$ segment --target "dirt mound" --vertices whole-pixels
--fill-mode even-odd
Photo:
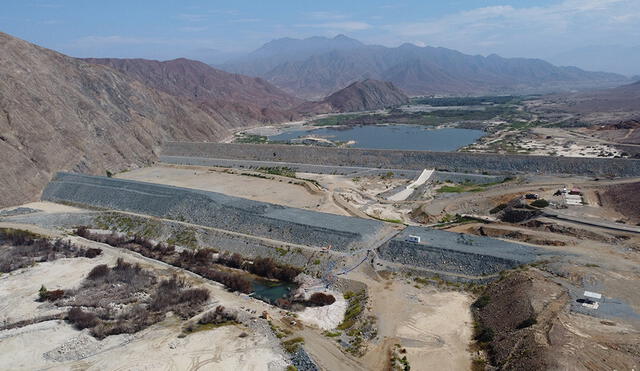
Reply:
[[[533,236],[524,230],[520,231],[508,230],[502,229],[498,227],[484,226],[478,226],[471,229],[470,232],[478,235],[485,236],[510,239],[533,244],[548,246],[565,246],[567,242]]]

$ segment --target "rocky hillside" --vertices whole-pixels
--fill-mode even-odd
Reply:
[[[612,207],[628,219],[631,224],[640,224],[640,197],[638,197],[640,190],[640,182],[635,182],[608,186],[601,194],[604,204]]]
[[[165,140],[185,140],[208,141],[218,140],[229,134],[229,129],[252,123],[243,112],[200,108],[189,100],[164,93],[148,87],[108,67],[88,63],[29,43],[0,32],[0,180],[0,206],[13,205],[36,199],[55,171],[66,170],[103,175],[108,170],[114,172],[147,163],[155,159],[158,146]]]
[[[296,114],[289,110],[303,101],[284,92],[263,79],[225,72],[212,67],[200,62],[182,58],[168,61],[160,61],[140,59],[90,59],[84,60],[91,63],[106,65],[115,69],[151,87],[175,96],[187,98],[210,109],[216,110],[220,112],[239,112],[255,120],[265,122],[273,122],[294,119]]]
[[[380,109],[404,104],[408,103],[409,99],[405,94],[389,82],[368,79],[361,81],[355,82],[343,89],[327,97],[324,101],[331,105],[334,110],[340,112],[347,112],[371,110]]]
[[[316,99],[343,88],[355,81],[370,78],[391,82],[410,95],[445,94],[481,94],[506,93],[546,92],[581,88],[615,86],[629,81],[626,77],[610,73],[589,72],[573,67],[559,67],[538,59],[514,58],[504,58],[497,55],[481,56],[464,54],[454,50],[438,47],[421,47],[411,44],[404,44],[395,48],[364,44],[342,35],[332,39],[318,37],[301,40],[286,39],[272,41],[245,57],[224,65],[223,69],[262,77],[288,92],[307,98]],[[308,45],[318,45],[318,49],[309,48]]]

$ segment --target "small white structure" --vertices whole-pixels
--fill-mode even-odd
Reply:
[[[599,302],[595,300],[600,300],[602,299],[602,294],[594,292],[588,291],[584,291],[583,297],[587,298],[591,298],[586,300],[590,300],[588,301],[590,302],[583,302],[581,305],[590,309],[597,310],[599,307]],[[595,299],[591,300],[589,299]]]
[[[413,235],[409,235],[406,239],[407,242],[418,243],[422,242],[421,241],[421,237],[419,236]]]
[[[594,292],[588,291],[584,291],[584,296],[587,297],[599,300],[602,298],[602,294]]]

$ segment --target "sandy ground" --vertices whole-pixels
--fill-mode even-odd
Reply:
[[[40,211],[49,212],[59,212],[63,213],[80,212],[86,212],[86,210],[70,206],[44,201],[40,201],[36,202],[33,202],[21,205],[18,207],[28,208]],[[15,207],[9,207],[1,210],[12,210],[18,208],[14,206]]]
[[[178,338],[184,322],[173,318],[168,319],[130,337],[120,335],[98,341],[62,321],[49,321],[11,330],[0,331],[0,363],[3,369],[92,369],[179,370],[280,370],[286,368],[286,362],[278,344],[272,342],[260,332],[253,331],[242,326],[230,326],[192,334],[182,339]],[[145,269],[152,269],[162,275],[169,275],[180,270],[127,251],[75,237],[69,238],[81,245],[103,248],[103,254],[95,259],[78,258],[64,259],[38,264],[32,267],[0,276],[0,319],[11,322],[63,311],[50,304],[35,302],[40,285],[44,284],[48,289],[76,287],[92,267],[99,264],[113,264],[118,257],[123,257],[126,261],[140,263]],[[191,276],[195,284],[210,289],[212,296],[210,308],[219,305],[255,314],[267,310],[273,316],[278,315],[279,310],[258,300],[228,292],[218,284]],[[43,354],[69,348],[68,344],[78,344],[78,339],[85,339],[83,345],[70,347],[83,354],[82,359],[63,362],[47,359]],[[0,222],[0,227],[16,227],[58,237],[60,232]],[[249,335],[243,338],[239,336],[243,331]]]
[[[407,357],[412,370],[462,370],[469,369],[471,364],[471,355],[468,350],[471,341],[472,325],[470,306],[472,299],[469,294],[455,291],[445,291],[429,286],[417,288],[411,280],[398,278],[391,280],[373,279],[368,273],[356,272],[350,277],[364,282],[369,286],[370,302],[370,313],[378,317],[378,326],[379,342],[371,345],[363,361],[368,369],[383,369],[388,359],[388,349],[395,344],[400,344],[407,349]]]
[[[304,173],[300,175],[308,179],[313,179],[318,182],[330,192],[337,194],[343,199],[352,207],[363,213],[363,215],[378,219],[395,220],[399,220],[405,223],[411,223],[409,214],[415,207],[415,203],[408,201],[394,203],[394,202],[383,199],[380,194],[396,187],[408,184],[410,180],[397,178],[383,179],[378,176],[371,176],[353,177],[338,175],[318,174]]]
[[[337,300],[331,305],[319,307],[309,307],[298,313],[298,318],[306,324],[309,325],[315,326],[323,330],[328,330],[335,329],[342,321],[344,317],[344,314],[348,304],[341,293],[332,291],[323,290],[321,291],[333,295]]]
[[[224,169],[217,169],[201,167],[154,166],[117,174],[118,178],[134,180],[211,191],[244,198],[299,208],[310,209],[330,213],[345,215],[345,211],[330,201],[330,195],[320,191],[312,193],[305,186],[288,183],[293,179],[271,176],[275,179],[267,179],[244,175]]]
[[[4,370],[32,370],[52,367],[56,369],[113,370],[279,370],[285,367],[286,363],[280,354],[272,351],[271,346],[265,337],[252,333],[242,326],[226,326],[211,330],[198,332],[178,339],[179,327],[174,325],[175,320],[169,319],[137,334],[130,339],[125,335],[112,336],[104,340],[99,341],[61,321],[51,321],[25,327],[16,335],[5,338],[0,341],[0,357]],[[65,343],[71,343],[84,337],[89,341],[82,348],[90,348],[95,352],[84,359],[64,362],[53,361],[46,358],[42,354],[56,354],[62,356],[66,353]],[[242,332],[249,333],[248,337],[240,338]]]

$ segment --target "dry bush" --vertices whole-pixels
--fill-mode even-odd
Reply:
[[[315,292],[317,293],[312,294],[310,298],[306,301],[307,305],[312,306],[322,306],[329,305],[333,304],[336,300],[334,296],[332,295],[319,292]]]
[[[199,324],[219,324],[230,321],[237,322],[237,317],[235,313],[231,313],[225,310],[224,306],[220,306],[215,307],[217,308],[213,311],[209,311],[202,315],[198,321]]]
[[[61,289],[49,291],[40,289],[42,290],[39,293],[39,301],[47,301],[54,302],[60,299],[64,296],[64,290],[59,290]]]
[[[105,264],[100,264],[102,265],[95,266],[89,273],[86,278],[89,280],[96,280],[96,279],[104,277],[108,275],[110,271],[109,267]]]
[[[183,280],[181,280],[174,276],[172,279],[164,280],[159,284],[157,289],[152,298],[151,302],[149,306],[150,310],[160,312],[165,312],[172,311],[180,317],[187,318],[192,316],[201,310],[202,306],[209,300],[210,296],[209,291],[203,288],[187,288]]]
[[[77,328],[81,330],[82,329],[94,327],[99,323],[98,317],[93,313],[84,311],[77,307],[75,307],[70,309],[67,315],[67,319]]]
[[[30,266],[34,263],[50,261],[67,257],[86,257],[93,258],[99,255],[102,251],[99,249],[88,249],[77,246],[68,241],[64,241],[60,239],[54,240],[47,239],[26,231],[2,228],[0,231],[0,245],[8,245],[8,248],[4,248],[0,250],[0,272],[7,273],[22,268]]]
[[[260,276],[289,282],[293,281],[295,277],[301,273],[301,269],[291,266],[277,264],[272,258],[266,257],[268,258],[256,258],[248,269],[251,272]]]

